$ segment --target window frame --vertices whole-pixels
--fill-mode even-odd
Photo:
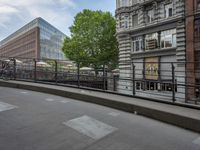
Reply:
[[[158,33],[156,32],[154,33],[146,34],[145,37],[145,51],[153,50],[158,48],[158,44],[159,40],[158,41],[159,36],[158,38]],[[150,46],[147,45],[149,41],[150,40],[156,40],[156,44],[154,49],[147,48]]]
[[[143,46],[143,38],[141,37],[134,37],[132,43],[132,52],[134,53],[143,51],[144,47]],[[137,43],[138,45],[138,50],[137,47]]]
[[[151,10],[147,10],[147,15],[146,13],[147,16],[146,23],[150,23],[154,21],[154,9],[149,9]],[[150,14],[150,15],[149,16],[149,14]]]
[[[132,27],[135,28],[133,27],[138,27],[139,25],[138,14],[134,14],[133,16],[132,14]],[[137,24],[134,23],[135,20],[137,20]],[[135,18],[134,19],[134,17],[135,17]]]
[[[124,17],[124,28],[127,29],[129,28],[129,17],[130,16],[126,15]]]
[[[171,29],[169,30],[161,31],[160,40],[160,47],[161,49],[172,48],[177,47],[177,43],[176,34],[177,34],[176,29]],[[170,46],[166,46],[166,42],[170,42],[169,41],[170,40],[167,41],[167,38],[171,37],[169,38],[171,38],[170,41],[171,43],[170,44],[172,45]],[[163,44],[164,41],[164,46]]]
[[[197,0],[196,2],[196,6],[197,10],[200,10],[200,0]]]
[[[165,18],[169,18],[173,16],[173,3],[167,3],[169,4],[165,4],[164,7],[164,16]],[[171,14],[170,16],[170,11],[169,11],[171,8]]]

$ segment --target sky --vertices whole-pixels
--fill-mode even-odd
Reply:
[[[108,11],[112,13],[114,15],[115,8],[116,3],[114,2],[117,0],[0,0],[0,41],[2,40],[23,26],[34,19],[38,17],[41,17],[57,28],[64,33],[69,36],[70,34],[69,28],[73,23],[74,16],[79,12],[85,9],[97,10]]]

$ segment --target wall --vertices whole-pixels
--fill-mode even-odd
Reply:
[[[0,48],[0,56],[7,57],[14,57],[31,58],[36,58],[38,57],[39,49],[38,50],[39,41],[38,36],[39,38],[39,29],[40,28],[36,27],[32,29],[16,38],[10,41],[6,44],[1,47]]]

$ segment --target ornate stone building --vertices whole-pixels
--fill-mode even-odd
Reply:
[[[166,98],[171,96],[173,92],[176,99],[185,100],[185,96],[186,90],[184,86],[181,85],[186,83],[185,77],[186,75],[185,68],[186,54],[186,45],[185,0],[117,0],[116,16],[117,22],[117,36],[119,44],[119,61],[120,77],[118,91],[122,93],[133,94],[140,96],[140,95],[148,97],[152,95],[151,92],[157,93],[157,98],[164,97]],[[125,79],[133,79],[133,67],[135,72],[134,78],[137,80],[134,83],[130,80],[123,80]],[[175,79],[173,79],[172,69],[175,69]],[[172,83],[175,82],[177,86],[172,88]],[[155,73],[148,73],[152,71]],[[173,62],[173,65],[170,63]]]

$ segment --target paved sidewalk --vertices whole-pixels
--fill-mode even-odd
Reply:
[[[83,101],[89,102],[106,106],[125,111],[135,113],[155,119],[168,123],[184,128],[198,132],[200,132],[200,110],[178,106],[163,103],[155,102],[137,98],[134,98],[123,96],[118,95],[99,92],[74,88],[43,84],[27,82],[15,81],[4,81],[0,80],[0,86],[12,87],[15,88],[24,89],[53,94],[60,96],[71,98]]]

